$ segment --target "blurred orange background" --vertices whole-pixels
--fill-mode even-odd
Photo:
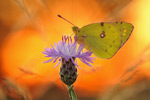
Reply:
[[[128,79],[130,75],[127,71],[135,65],[135,70],[132,70],[132,72],[139,70],[136,74],[134,78],[129,81],[126,85],[134,84],[144,78],[149,78],[150,76],[149,69],[150,71],[150,32],[149,28],[150,24],[150,0],[138,0],[134,1],[128,0],[87,0],[31,0],[1,0],[0,7],[0,77],[8,77],[24,87],[28,88],[30,93],[33,98],[37,98],[42,95],[41,93],[51,83],[56,84],[61,87],[63,87],[62,83],[59,78],[59,67],[53,68],[56,65],[52,63],[42,63],[47,60],[41,52],[44,51],[44,48],[48,47],[56,42],[61,40],[62,34],[72,34],[72,25],[57,17],[58,13],[63,16],[74,24],[80,27],[89,24],[97,22],[121,21],[125,21],[134,24],[134,29],[132,35],[126,43],[118,52],[113,58],[107,60],[105,59],[96,58],[92,68],[87,66],[78,60],[78,63],[81,68],[82,69],[78,69],[78,76],[77,80],[74,84],[75,91],[77,91],[77,95],[83,96],[89,94],[92,96],[96,96],[100,93],[105,92],[118,83],[123,78]],[[41,92],[34,92],[39,89]],[[42,86],[42,89],[36,88]]]

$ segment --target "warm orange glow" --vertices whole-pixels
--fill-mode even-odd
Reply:
[[[41,63],[43,62],[45,58],[43,56],[41,52],[46,45],[45,44],[41,39],[41,38],[36,31],[24,30],[22,31],[16,32],[11,34],[7,39],[7,41],[5,41],[5,43],[3,47],[4,49],[2,54],[3,60],[3,67],[3,71],[9,76],[10,76],[15,79],[20,81],[21,80],[24,82],[26,79],[26,82],[30,84],[32,83],[36,83],[36,81],[41,81],[45,75],[47,75],[50,73],[48,69],[51,69],[48,67],[52,64],[45,64]],[[34,73],[34,75],[25,75],[25,71],[27,71],[28,70]],[[34,81],[29,81],[27,80],[32,80],[30,79],[34,79]],[[23,68],[22,71],[20,68]],[[25,70],[24,72],[23,69]],[[55,79],[54,76],[53,78]],[[52,75],[52,72],[51,73]]]
[[[41,52],[44,48],[49,46],[53,43],[61,40],[61,35],[65,33],[66,34],[72,34],[71,25],[63,20],[57,17],[57,13],[61,15],[70,21],[74,24],[80,27],[95,22],[106,21],[104,17],[109,14],[107,12],[104,14],[102,12],[103,8],[99,7],[100,6],[97,2],[90,0],[87,2],[80,1],[74,2],[71,0],[66,0],[66,2],[59,0],[56,2],[48,2],[49,5],[48,8],[44,7],[44,2],[43,4],[39,2],[35,2],[35,8],[40,9],[39,12],[35,18],[31,18],[25,17],[24,20],[33,21],[30,23],[26,23],[18,20],[19,25],[13,26],[18,28],[21,23],[22,27],[21,28],[15,29],[9,33],[3,43],[1,51],[2,56],[2,66],[1,70],[3,71],[3,75],[11,78],[15,80],[21,84],[28,86],[32,86],[45,83],[46,84],[51,82],[55,82],[59,77],[59,67],[52,69],[56,65],[52,63],[43,63],[43,61],[47,60]],[[79,73],[77,81],[75,83],[75,88],[80,89],[87,92],[93,93],[97,93],[104,90],[117,83],[119,79],[126,70],[137,62],[140,58],[144,49],[150,44],[150,32],[149,28],[150,24],[150,5],[149,7],[150,1],[148,0],[138,0],[133,2],[128,6],[127,6],[122,20],[132,23],[134,26],[134,30],[130,38],[127,42],[112,59],[107,60],[98,58],[97,57],[93,65],[93,68],[87,66],[78,60],[78,64],[83,69],[78,69],[78,73]],[[142,69],[140,73],[149,77],[150,63],[146,63],[141,65]],[[9,24],[8,18],[2,17],[3,20],[8,24]],[[17,16],[13,15],[12,18],[17,22],[15,18]],[[34,4],[30,3],[32,2],[27,2],[31,5],[29,7]],[[61,82],[57,84],[62,84]]]

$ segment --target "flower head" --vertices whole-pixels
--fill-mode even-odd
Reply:
[[[53,45],[51,45],[51,48],[46,48],[44,52],[41,52],[47,56],[44,57],[52,57],[48,60],[44,62],[47,63],[53,61],[54,64],[57,60],[59,60],[55,67],[59,65],[63,58],[65,61],[69,61],[70,58],[71,60],[74,64],[75,65],[78,67],[80,66],[77,65],[77,61],[76,61],[72,58],[79,58],[81,61],[89,66],[91,66],[89,62],[93,63],[93,61],[91,61],[95,58],[90,56],[92,55],[92,52],[90,51],[85,51],[83,52],[84,45],[82,44],[81,43],[77,49],[77,37],[74,37],[74,42],[73,42],[71,37],[69,36],[64,36],[66,35],[62,36],[62,41],[61,41],[56,44],[55,42],[53,47]]]

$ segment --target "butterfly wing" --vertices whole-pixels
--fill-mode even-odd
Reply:
[[[115,25],[117,25],[119,27],[122,32],[122,42],[121,46],[123,46],[126,41],[127,41],[130,36],[132,32],[134,27],[133,26],[132,24],[124,22],[116,22]]]
[[[83,43],[85,44],[85,48],[92,48],[93,53],[97,56],[101,58],[105,58],[106,59],[110,58],[118,51],[121,46],[122,45],[123,45],[128,38],[127,36],[123,38],[122,37],[122,31],[120,27],[121,26],[120,24],[118,25],[115,23],[95,23],[93,24],[92,24],[85,26],[81,28],[80,27],[80,31],[78,31],[77,39],[78,43]]]

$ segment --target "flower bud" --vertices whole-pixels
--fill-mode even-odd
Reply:
[[[67,85],[71,85],[76,81],[77,77],[77,69],[73,62],[72,63],[71,57],[67,62],[63,57],[62,59],[62,63],[60,69],[60,74],[59,72],[61,80]],[[72,57],[73,60],[75,60],[75,57]]]

